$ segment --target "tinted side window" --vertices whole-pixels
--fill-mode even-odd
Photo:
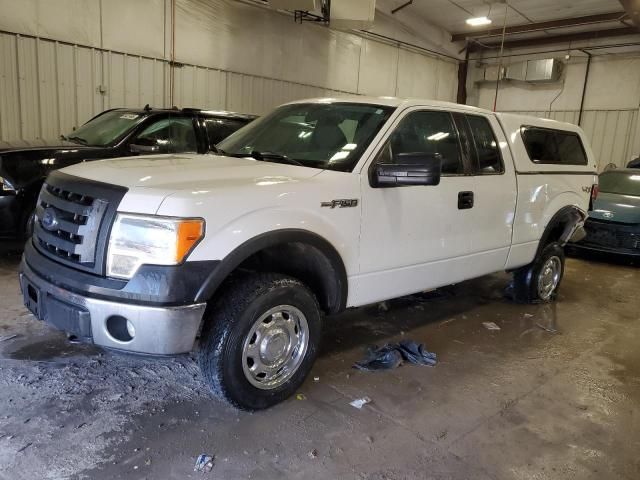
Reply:
[[[558,157],[555,139],[554,132],[550,130],[527,127],[523,129],[522,136],[528,155],[532,161],[542,163],[558,163]]]
[[[158,153],[174,153],[197,152],[197,141],[192,119],[188,118],[172,117],[174,118],[166,118],[155,121],[145,128],[131,143],[159,147]]]
[[[580,139],[578,135],[572,133],[556,132],[556,138],[559,157],[561,159],[561,163],[573,165],[586,165],[588,162]]]
[[[540,163],[554,164],[587,165],[587,160],[586,155],[581,140],[578,135],[572,132],[567,132],[556,130],[533,127],[523,127],[521,131],[522,136],[528,155],[533,162]]]
[[[227,137],[246,124],[246,123],[238,120],[228,119],[208,118],[204,120],[209,139],[210,145],[215,145]]]
[[[450,114],[446,112],[425,111],[423,112],[414,112],[407,115],[392,134],[390,138],[378,157],[378,163],[393,163],[399,153],[418,153],[441,154],[443,161],[442,174],[464,174],[464,165],[460,151],[458,135]]]
[[[467,119],[470,127],[474,142],[476,153],[476,164],[477,172],[481,174],[487,174],[502,173],[504,169],[499,147],[493,130],[489,122],[485,117],[473,115],[467,115]]]

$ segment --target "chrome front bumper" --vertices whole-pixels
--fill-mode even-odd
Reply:
[[[95,345],[136,353],[159,355],[172,355],[190,352],[193,347],[205,309],[205,303],[171,307],[157,307],[111,301],[86,297],[56,286],[40,277],[23,261],[20,283],[26,305],[38,318],[58,328],[73,330],[73,325],[87,324],[81,329],[85,337],[90,337]],[[117,340],[107,326],[108,320],[119,317],[129,321],[135,330],[134,337],[127,341]],[[70,335],[77,333],[69,330]]]

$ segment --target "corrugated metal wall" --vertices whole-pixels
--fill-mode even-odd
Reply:
[[[103,110],[116,107],[169,106],[169,80],[170,70],[168,60],[122,53],[31,36],[0,32],[0,140],[51,138],[69,132]],[[228,110],[248,113],[261,114],[282,103],[303,98],[354,93],[428,97],[444,100],[454,100],[456,84],[456,64],[368,40],[366,44],[396,57],[388,69],[376,55],[368,55],[368,49],[361,52],[363,63],[370,63],[370,72],[361,74],[353,92],[340,91],[299,83],[187,64],[176,69],[173,104],[177,106]],[[384,70],[389,74],[384,89],[377,73]]]
[[[48,138],[55,138],[61,133],[66,133],[103,110],[114,107],[139,107],[149,104],[155,106],[168,106],[169,66],[164,60],[119,53],[14,34],[0,33],[0,140]],[[179,106],[222,109],[251,113],[262,113],[276,105],[294,99],[317,96],[337,95],[341,92],[289,82],[189,65],[176,69],[174,103]]]
[[[624,167],[630,161],[634,151],[634,147],[640,140],[636,138],[639,130],[638,125],[639,110],[635,109],[625,109],[621,110],[587,110],[583,111],[582,127],[590,140],[594,154],[598,161],[598,168],[601,172],[607,165],[612,163],[619,167]],[[552,119],[575,124],[578,124],[579,110],[564,110],[562,111],[512,111],[516,113]]]

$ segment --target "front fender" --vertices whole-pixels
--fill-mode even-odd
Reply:
[[[189,261],[208,260],[222,260],[246,242],[261,235],[284,230],[297,230],[304,231],[322,238],[334,248],[341,258],[348,276],[354,274],[358,267],[358,254],[359,220],[358,209],[335,209],[332,213],[334,217],[331,222],[319,215],[309,210],[303,209],[295,210],[288,208],[269,207],[250,212],[218,228],[207,225],[207,231],[204,239],[196,248],[189,257]]]

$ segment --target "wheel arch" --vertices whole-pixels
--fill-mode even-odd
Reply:
[[[316,295],[322,309],[329,314],[338,313],[346,308],[348,285],[346,269],[341,256],[332,244],[321,236],[307,230],[293,229],[285,229],[264,233],[250,239],[238,246],[224,258],[207,278],[196,295],[195,302],[205,302],[211,300],[224,282],[237,270],[269,271],[289,275],[305,283]]]
[[[558,210],[551,218],[547,224],[540,240],[536,254],[536,257],[549,243],[557,241],[562,246],[566,245],[575,233],[584,223],[588,214],[575,205],[567,205]]]

